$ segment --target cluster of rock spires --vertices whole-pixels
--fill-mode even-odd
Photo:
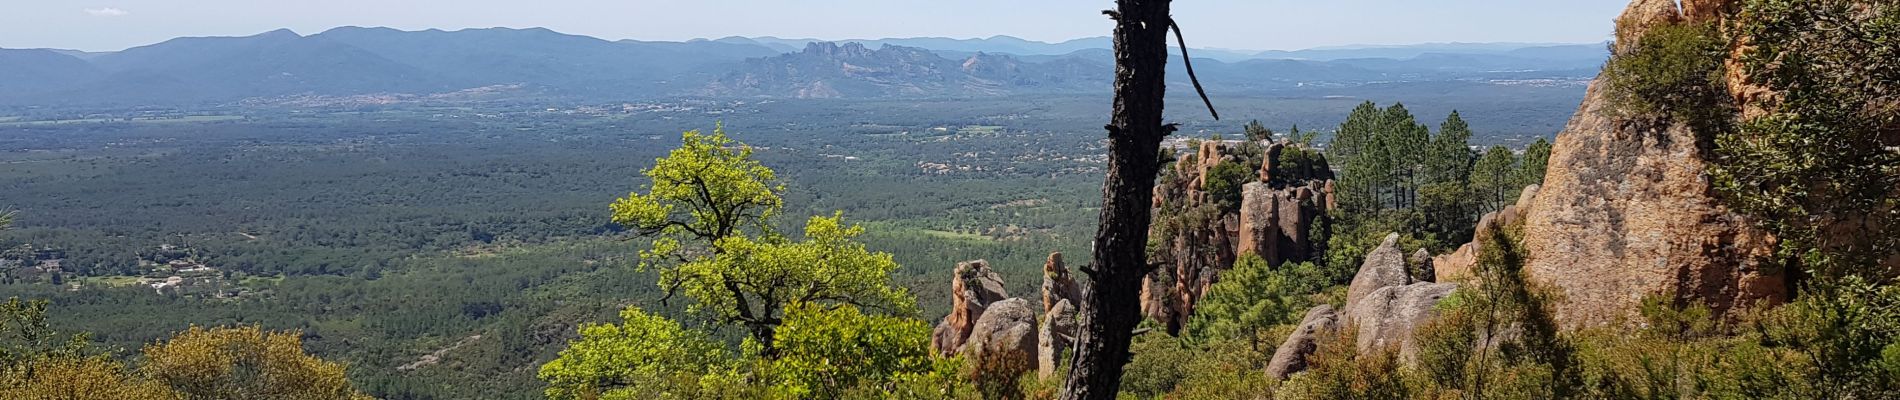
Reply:
[[[1730,318],[1750,307],[1787,302],[1791,287],[1773,255],[1777,240],[1747,218],[1721,205],[1709,174],[1711,132],[1697,132],[1687,125],[1615,113],[1604,76],[1591,83],[1582,105],[1555,142],[1544,183],[1526,188],[1515,204],[1483,216],[1475,228],[1479,239],[1506,227],[1521,226],[1526,279],[1552,290],[1556,323],[1568,329],[1633,323],[1645,296],[1671,296],[1679,303],[1701,303]],[[1326,304],[1312,309],[1272,358],[1267,374],[1281,379],[1306,368],[1306,360],[1329,330],[1356,329],[1358,349],[1396,345],[1403,360],[1413,357],[1412,331],[1432,318],[1436,304],[1472,277],[1482,247],[1476,240],[1448,254],[1403,260],[1391,236],[1369,255],[1350,286],[1343,312]],[[1635,0],[1619,20],[1615,52],[1626,52],[1655,24],[1717,21],[1738,3],[1732,0]],[[1730,68],[1726,87],[1744,112],[1757,108],[1768,95]],[[1734,67],[1738,52],[1727,61]]]
[[[1492,231],[1522,224],[1527,279],[1555,290],[1556,322],[1570,329],[1629,322],[1646,296],[1670,295],[1683,302],[1699,302],[1725,314],[1759,303],[1774,304],[1787,300],[1788,289],[1781,271],[1765,264],[1775,247],[1774,239],[1745,218],[1720,205],[1708,174],[1710,133],[1694,131],[1684,124],[1661,124],[1612,112],[1604,78],[1599,77],[1588,89],[1584,102],[1555,142],[1544,183],[1526,188],[1515,204],[1481,217],[1473,237],[1486,238]],[[1268,372],[1282,378],[1305,367],[1303,357],[1313,351],[1315,334],[1344,325],[1358,329],[1358,348],[1396,344],[1403,359],[1411,356],[1410,332],[1431,317],[1434,304],[1471,277],[1482,249],[1479,240],[1463,245],[1454,252],[1411,263],[1432,270],[1432,282],[1411,282],[1392,237],[1371,253],[1350,287],[1344,317],[1334,318],[1330,305],[1314,309],[1275,356]],[[1616,48],[1625,51],[1656,23],[1701,22],[1720,17],[1733,1],[1705,0],[1661,0],[1637,0],[1620,18]],[[1748,100],[1747,84],[1732,76],[1730,86],[1737,99]]]
[[[997,371],[1002,376],[1015,376],[1034,368],[1043,379],[1052,376],[1060,364],[1057,359],[1072,346],[1077,327],[1076,314],[1081,294],[1079,286],[1063,263],[1061,253],[1052,253],[1044,267],[1040,314],[1029,305],[1028,300],[1009,296],[999,275],[983,260],[963,262],[956,267],[952,284],[952,310],[933,330],[931,347],[935,351],[946,356],[963,355]]]
[[[1483,216],[1475,227],[1477,239],[1501,229],[1521,229],[1524,276],[1532,283],[1551,290],[1555,322],[1565,330],[1633,323],[1646,296],[1670,296],[1679,304],[1699,303],[1731,318],[1752,307],[1784,304],[1792,292],[1784,263],[1773,256],[1778,239],[1720,202],[1709,173],[1712,132],[1698,132],[1686,124],[1616,112],[1604,76],[1591,83],[1579,109],[1556,139],[1543,183],[1526,188],[1515,204]],[[1203,210],[1202,214],[1158,226],[1172,226],[1154,257],[1161,266],[1146,283],[1141,297],[1143,312],[1177,332],[1205,290],[1243,253],[1257,253],[1273,265],[1310,259],[1309,229],[1316,218],[1335,207],[1331,176],[1287,174],[1276,164],[1287,143],[1271,143],[1258,180],[1242,184],[1242,200],[1236,209],[1220,209],[1206,191],[1209,172],[1223,161],[1238,161],[1225,143],[1211,140],[1178,161],[1156,187],[1154,208],[1165,210]],[[1280,380],[1307,368],[1308,358],[1333,333],[1352,329],[1358,349],[1395,348],[1403,361],[1415,357],[1414,331],[1435,317],[1438,303],[1473,280],[1482,239],[1436,257],[1422,250],[1407,258],[1393,234],[1369,253],[1351,283],[1343,306],[1321,305],[1310,309],[1273,356],[1265,372]],[[933,345],[945,353],[1006,351],[1022,357],[1039,357],[1039,369],[1046,377],[1073,336],[1079,290],[1056,254],[1045,268],[1043,323],[1039,330],[1025,300],[1007,300],[999,279],[979,261],[957,268],[955,311],[939,326]],[[1717,21],[1739,4],[1734,0],[1635,0],[1620,17],[1614,52],[1627,52],[1656,24]],[[1732,49],[1726,87],[1743,114],[1760,110],[1772,95],[1735,71],[1740,49]]]
[[[1180,157],[1154,189],[1154,208],[1177,213],[1157,212],[1157,219],[1174,218],[1173,224],[1157,222],[1151,236],[1163,240],[1159,254],[1150,255],[1161,267],[1149,276],[1143,287],[1142,308],[1147,316],[1164,324],[1170,333],[1178,333],[1203,293],[1217,280],[1219,272],[1231,268],[1240,254],[1259,254],[1270,265],[1311,260],[1313,246],[1309,236],[1313,222],[1337,205],[1331,171],[1323,166],[1298,168],[1280,165],[1282,151],[1304,150],[1287,141],[1264,143],[1257,179],[1233,183],[1241,187],[1241,202],[1232,207],[1208,196],[1210,171],[1223,162],[1245,162],[1227,142],[1203,141],[1194,154]],[[1164,234],[1160,229],[1174,229]]]

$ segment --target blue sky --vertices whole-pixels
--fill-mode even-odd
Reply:
[[[307,35],[338,26],[386,26],[403,29],[504,27],[547,27],[558,31],[614,39],[671,40],[739,35],[827,39],[938,36],[966,38],[1005,35],[1048,41],[1106,35],[1111,27],[1099,11],[1113,6],[1108,0],[395,0],[0,0],[0,48],[54,47],[87,50],[116,50],[180,36],[239,36],[286,27]],[[1193,47],[1265,50],[1356,44],[1405,44],[1429,42],[1594,42],[1608,40],[1614,16],[1628,3],[1624,0],[1177,0],[1174,11]]]

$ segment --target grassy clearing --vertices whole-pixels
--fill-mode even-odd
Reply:
[[[112,287],[135,286],[141,284],[141,277],[135,276],[99,276],[97,277],[84,277],[78,278],[80,283],[87,286],[108,286]]]
[[[946,239],[972,240],[975,241],[992,241],[993,239],[987,236],[971,233],[966,233],[937,230],[920,230],[924,234],[935,238]]]

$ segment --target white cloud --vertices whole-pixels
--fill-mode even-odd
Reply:
[[[116,17],[128,15],[128,12],[118,8],[108,7],[102,8],[89,8],[83,10],[86,14],[97,17]]]

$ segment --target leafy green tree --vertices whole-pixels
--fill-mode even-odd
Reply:
[[[1401,104],[1395,104],[1387,109],[1381,134],[1385,137],[1383,149],[1386,153],[1387,161],[1383,163],[1392,169],[1388,173],[1388,184],[1393,198],[1392,209],[1400,209],[1411,208],[1416,204],[1417,190],[1423,178],[1423,170],[1427,153],[1419,150],[1427,148],[1430,141],[1430,133],[1429,128],[1417,122],[1415,117]]]
[[[664,393],[697,392],[700,378],[732,362],[725,348],[699,331],[686,329],[672,320],[630,307],[621,312],[623,324],[587,324],[580,328],[580,338],[561,351],[560,357],[540,367],[539,376],[549,384],[545,392],[550,400],[570,400],[619,397],[633,399],[667,398]]]
[[[775,330],[784,320],[785,306],[801,303],[847,304],[897,315],[915,314],[914,298],[906,290],[893,284],[888,275],[898,267],[889,253],[873,252],[854,239],[865,231],[859,225],[846,225],[840,212],[831,217],[813,217],[807,222],[803,241],[791,241],[775,237],[762,238],[730,237],[721,240],[715,245],[722,250],[710,256],[689,262],[662,274],[662,285],[675,285],[696,303],[690,308],[711,313],[723,321],[742,324],[748,328],[768,359],[777,355]]]
[[[1377,105],[1369,101],[1356,106],[1336,132],[1329,147],[1330,159],[1340,162],[1342,169],[1337,192],[1341,206],[1352,212],[1372,211],[1378,208],[1377,183],[1384,168],[1380,163],[1382,152],[1375,141],[1383,115]]]
[[[784,207],[780,195],[784,187],[777,182],[776,174],[752,158],[753,149],[726,136],[722,126],[709,135],[691,130],[682,134],[682,146],[656,161],[654,166],[643,172],[650,181],[646,194],[635,192],[611,204],[614,223],[639,230],[642,234],[656,236],[652,250],[642,253],[643,266],[652,266],[667,260],[688,258],[706,252],[717,252],[717,240],[748,234],[748,228],[755,234],[771,233],[768,221]]]
[[[1196,305],[1194,314],[1189,322],[1188,334],[1198,340],[1205,341],[1236,339],[1249,343],[1256,352],[1278,345],[1263,335],[1276,326],[1296,322],[1313,303],[1308,297],[1329,284],[1319,268],[1310,263],[1286,264],[1277,269],[1271,267],[1258,255],[1248,253],[1240,256],[1233,268],[1222,272],[1219,281],[1213,285]]]
[[[904,376],[929,373],[934,368],[928,349],[930,329],[922,320],[865,314],[851,305],[828,306],[812,303],[798,303],[787,308],[786,321],[779,333],[780,358],[771,361],[770,374],[782,391],[796,398],[838,398],[848,391],[861,386],[884,388],[892,386]]]
[[[1472,133],[1468,125],[1455,110],[1442,124],[1426,150],[1425,182],[1419,190],[1419,210],[1425,224],[1424,230],[1432,235],[1436,242],[1448,244],[1468,242],[1477,217],[1477,208],[1470,189],[1474,156],[1468,145]]]
[[[775,329],[783,323],[783,307],[800,302],[847,304],[899,314],[914,313],[914,298],[890,282],[889,273],[898,267],[889,253],[873,253],[854,240],[864,229],[844,222],[841,215],[810,218],[802,241],[794,241],[771,230],[768,220],[783,208],[775,173],[752,158],[751,148],[726,137],[721,128],[708,136],[691,130],[682,135],[683,144],[644,172],[652,180],[646,194],[634,193],[613,203],[613,221],[654,237],[651,249],[641,253],[642,269],[658,269],[661,286],[670,293],[683,293],[694,301],[691,310],[711,313],[723,323],[742,325],[768,358],[776,357]]]

